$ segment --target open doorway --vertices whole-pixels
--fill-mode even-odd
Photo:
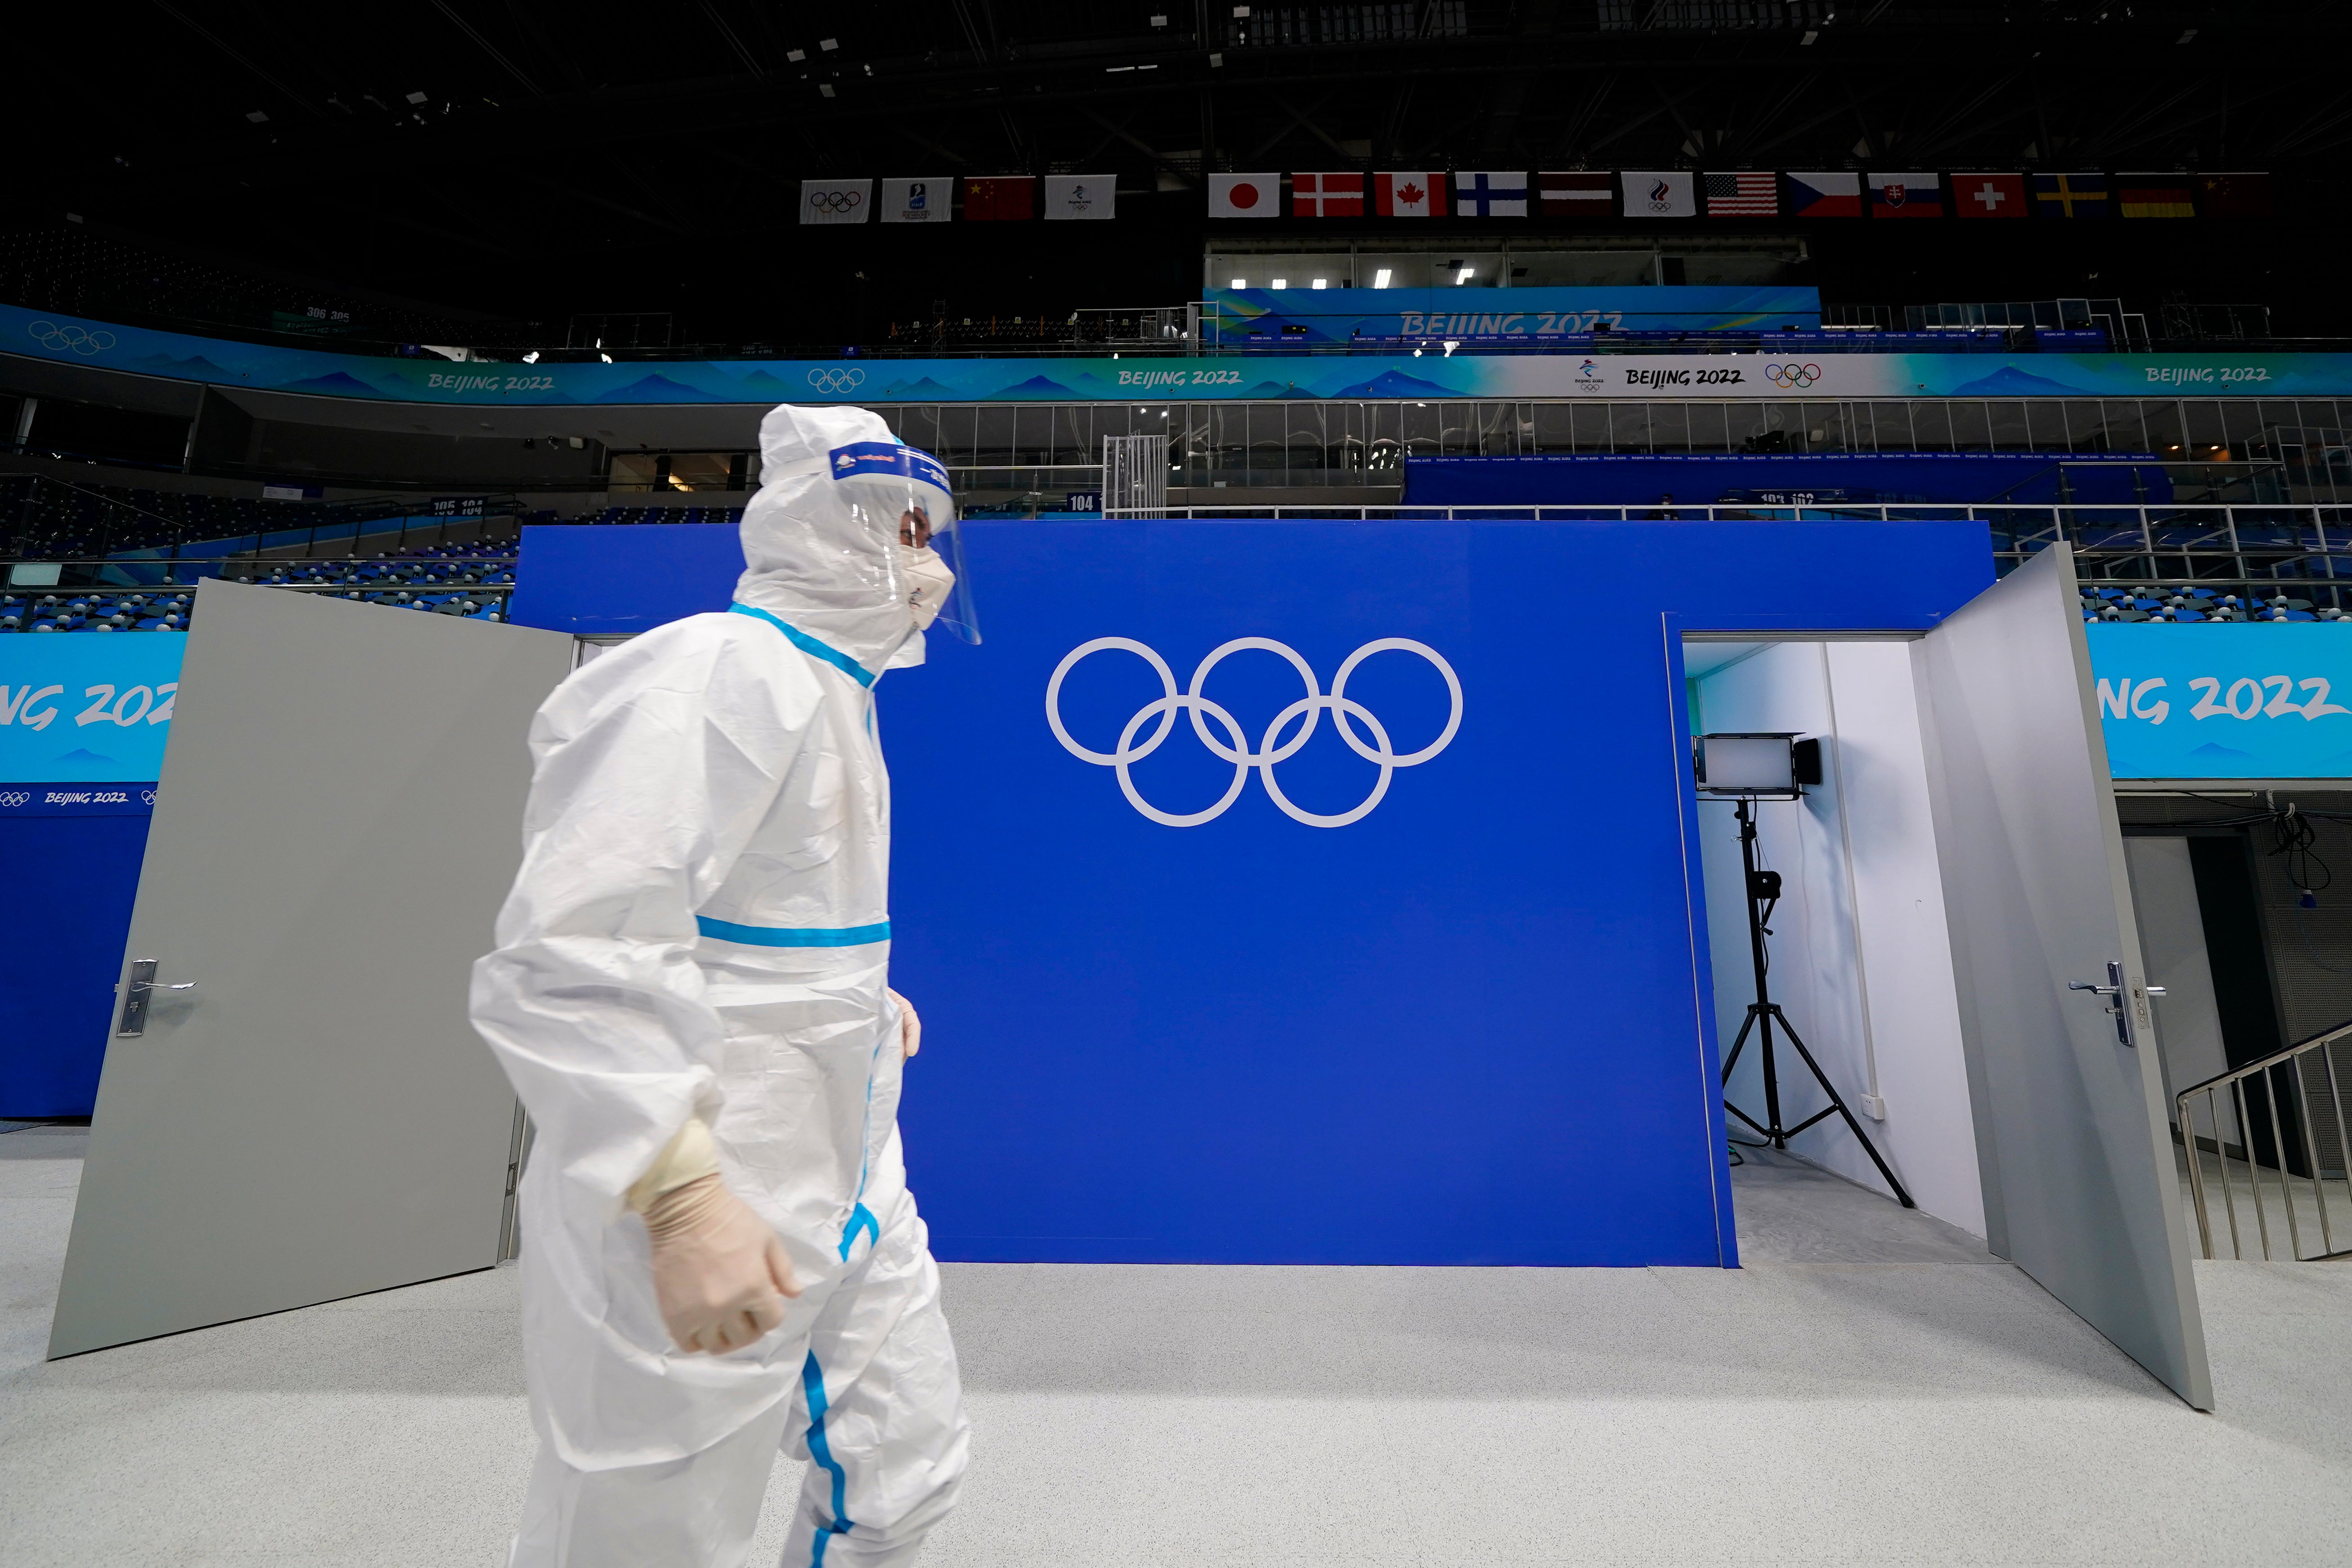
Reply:
[[[1717,1037],[1731,1068],[1724,1087],[1744,1256],[1760,1240],[1771,1258],[1865,1261],[1987,1259],[1985,1210],[1909,638],[1715,637],[1693,634],[1685,642],[1685,709],[1692,734],[1787,734],[1801,743],[1800,794],[1740,803],[1695,785]],[[1788,1026],[1856,1119],[1849,1127],[1790,1042],[1777,1044],[1774,1093],[1768,1090],[1758,1030],[1734,1053],[1757,991],[1752,935],[1761,935],[1770,995]],[[1777,897],[1756,907],[1762,926],[1753,934],[1739,816],[1752,817],[1754,858]],[[1778,1150],[1764,1134],[1774,1125],[1799,1130]]]

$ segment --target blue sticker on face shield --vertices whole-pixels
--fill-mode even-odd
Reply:
[[[946,491],[951,490],[945,468],[929,454],[909,447],[889,442],[861,442],[831,450],[827,460],[833,478],[837,480],[869,476],[887,476],[909,479]]]

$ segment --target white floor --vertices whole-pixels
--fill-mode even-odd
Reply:
[[[2342,1265],[2199,1265],[2221,1409],[2196,1415],[2027,1279],[1951,1230],[1808,1168],[1761,1160],[1738,1173],[1747,1268],[1738,1271],[950,1266],[948,1287],[977,1436],[966,1502],[926,1552],[927,1564],[1807,1564],[2344,1563],[2352,1554],[2352,1273]],[[79,1164],[80,1136],[27,1130],[0,1136],[0,1552],[11,1568],[499,1563],[531,1447],[521,1399],[511,1271],[490,1272],[67,1360],[40,1361]]]

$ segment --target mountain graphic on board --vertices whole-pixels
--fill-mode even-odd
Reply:
[[[1391,369],[1384,372],[1368,381],[1330,395],[1339,397],[1441,396],[1454,397],[1463,395],[1454,389]]]
[[[2077,396],[2085,395],[2084,389],[2010,365],[1971,382],[1954,387],[1948,395],[2045,395],[2053,394]]]
[[[228,376],[230,373],[204,356],[176,357],[164,354],[152,354],[126,362],[123,368],[179,379],[207,380]]]
[[[2254,753],[2209,742],[2186,753],[2191,758],[2239,759],[2251,760]]]
[[[1073,397],[1077,395],[1072,389],[1054,381],[1042,374],[1001,389],[993,395],[1001,397],[1018,396],[1028,397],[1065,396]]]
[[[601,395],[593,400],[599,405],[698,402],[705,401],[705,395],[697,388],[658,374],[648,374],[636,381]]]
[[[112,763],[117,760],[93,752],[84,748],[80,748],[54,759],[57,763]]]
[[[881,395],[887,397],[937,398],[952,401],[958,395],[928,374],[912,383],[891,383]]]

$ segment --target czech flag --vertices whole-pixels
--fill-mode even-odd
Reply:
[[[1861,218],[1863,212],[1859,175],[1852,172],[1792,172],[1785,174],[1788,216],[1808,218]]]

